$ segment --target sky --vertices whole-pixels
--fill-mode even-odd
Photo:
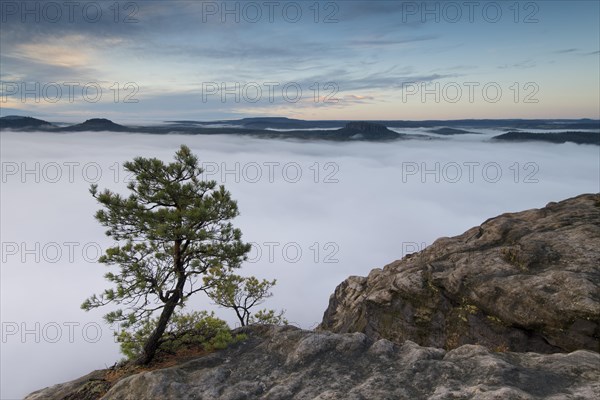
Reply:
[[[99,116],[122,122],[149,122],[170,119],[212,120],[257,116],[281,116],[306,119],[377,119],[550,118],[599,118],[600,108],[600,3],[596,1],[509,1],[443,2],[379,1],[216,2],[196,1],[71,2],[0,2],[0,115],[29,115],[56,121],[79,121]]]

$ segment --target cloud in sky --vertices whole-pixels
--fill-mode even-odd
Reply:
[[[530,60],[526,60],[510,65],[504,65],[497,67],[500,69],[508,69],[512,68],[523,69],[535,68],[537,64],[534,60],[528,59]]]
[[[407,38],[371,38],[357,39],[352,41],[351,44],[355,46],[364,46],[368,47],[375,46],[394,46],[401,45],[418,42],[433,40],[439,38],[439,35],[422,35],[424,36],[419,36]]]
[[[559,54],[563,54],[576,52],[580,50],[576,48],[570,48],[568,49],[564,49],[555,51],[555,53]]]

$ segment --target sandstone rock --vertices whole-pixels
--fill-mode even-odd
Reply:
[[[107,400],[224,399],[263,399],[267,400],[314,399],[364,400],[379,399],[509,399],[592,399],[600,397],[600,354],[588,351],[577,351],[570,354],[497,353],[481,346],[466,345],[448,352],[442,349],[422,347],[411,341],[398,345],[384,339],[374,342],[362,334],[340,334],[305,331],[292,327],[274,327],[256,326],[242,329],[248,336],[247,340],[230,348],[171,367],[132,375],[117,382],[101,399]],[[67,390],[76,390],[76,384],[68,383],[32,394],[27,399],[62,399]]]
[[[72,400],[96,400],[111,386],[108,382],[104,380],[105,370],[96,370],[82,377],[67,383],[59,384],[32,393],[25,398],[29,400],[45,400],[49,399]]]
[[[361,331],[374,340],[382,338],[398,343],[410,340],[422,345],[452,349],[467,344],[481,344],[492,349],[549,353],[574,351],[580,349],[600,351],[600,194],[587,194],[556,203],[550,203],[544,208],[500,215],[454,238],[441,238],[424,250],[371,272],[368,277],[350,277],[335,289],[319,329],[340,333]]]

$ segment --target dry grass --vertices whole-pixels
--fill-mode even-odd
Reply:
[[[200,346],[190,347],[192,346],[180,349],[175,353],[169,354],[159,354],[150,364],[142,366],[133,364],[128,362],[122,365],[112,367],[105,370],[104,379],[110,385],[104,393],[102,393],[102,396],[115,384],[122,379],[135,374],[176,366],[192,359],[207,355],[215,351],[214,350],[208,351]]]

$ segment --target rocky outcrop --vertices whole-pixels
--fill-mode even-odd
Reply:
[[[103,118],[94,118],[87,120],[83,123],[66,127],[59,129],[62,131],[70,132],[75,131],[75,132],[84,131],[102,131],[121,132],[125,132],[132,131],[132,129],[115,123],[113,121]]]
[[[40,390],[30,394],[24,399],[37,400],[96,400],[104,395],[111,385],[106,378],[108,370],[96,370],[84,376],[72,381],[55,385],[51,387]]]
[[[352,139],[381,140],[391,140],[400,138],[402,135],[390,130],[384,125],[370,122],[360,121],[354,121],[346,124],[345,127],[334,132],[339,136],[343,136]]]
[[[581,349],[600,351],[600,194],[587,194],[556,203],[550,203],[544,208],[506,214],[490,219],[459,236],[439,239],[423,251],[409,255],[380,269],[375,269],[366,277],[351,277],[338,286],[331,298],[319,329],[341,333],[362,332],[374,340],[382,338],[398,343],[410,340],[424,346],[453,349],[466,344],[480,344],[492,349],[522,352],[531,351],[544,353],[569,352]]]
[[[257,326],[244,329],[249,339],[233,347],[168,368],[134,374],[117,382],[102,398],[106,400],[211,399],[267,399],[271,400],[308,399],[334,399],[347,400],[380,399],[503,399],[591,399],[600,397],[600,355],[587,351],[548,355],[493,352],[481,346],[467,345],[448,352],[441,349],[422,347],[410,341],[398,345],[384,339],[372,341],[363,333],[343,334],[304,331],[293,327],[277,327]],[[65,396],[65,387],[75,394],[74,384],[63,384],[34,393],[25,398],[51,400],[81,398]],[[91,383],[78,381],[79,388]]]

